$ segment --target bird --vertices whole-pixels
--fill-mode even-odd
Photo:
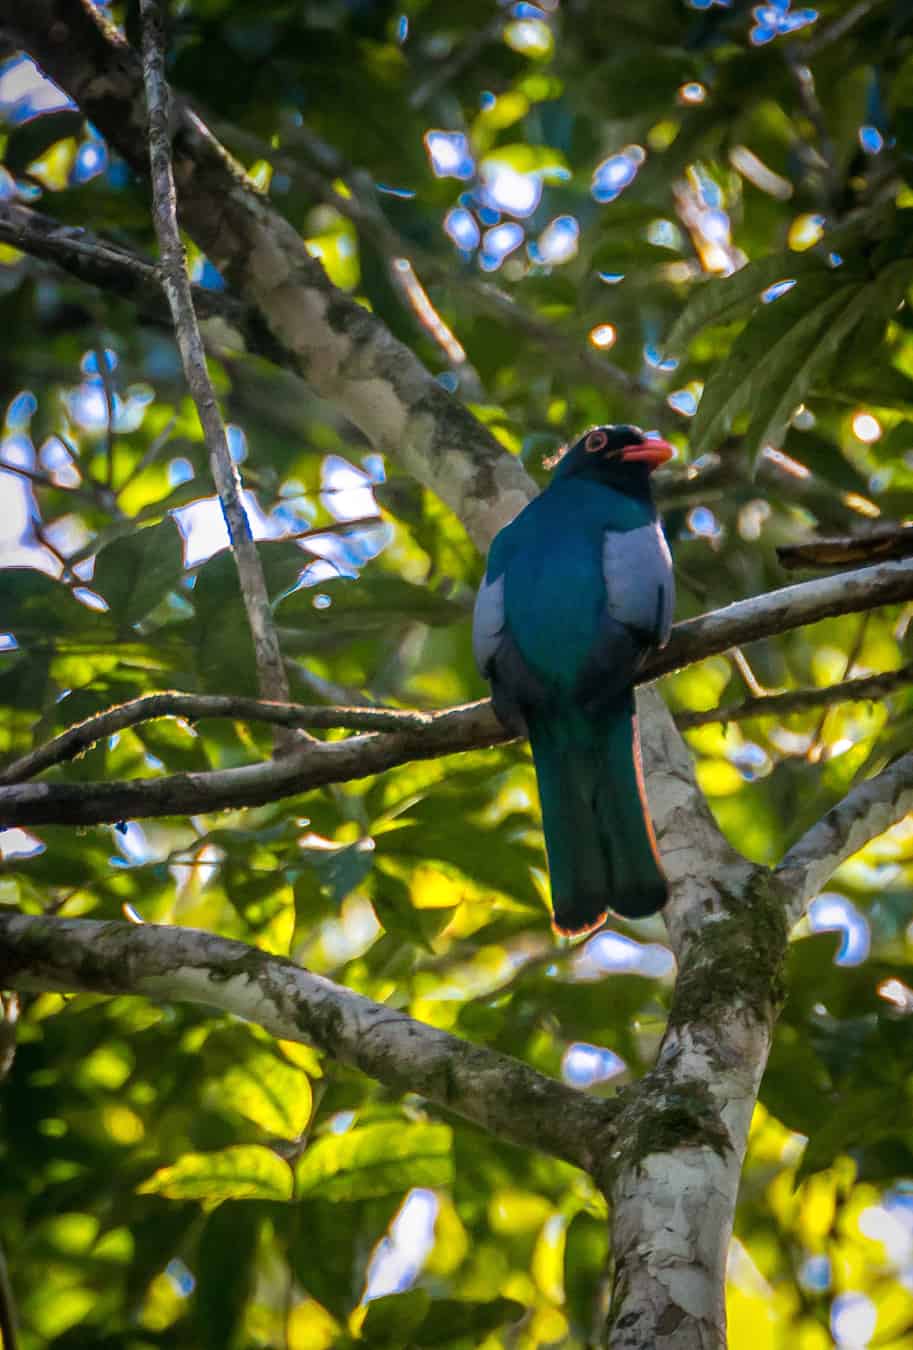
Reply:
[[[547,487],[493,538],[473,614],[473,651],[479,671],[490,683],[494,710],[508,731],[529,737],[537,777],[550,879],[554,930],[567,936],[593,931],[604,922],[610,909],[626,918],[642,918],[660,911],[668,895],[645,794],[634,695],[634,680],[648,653],[668,642],[674,605],[672,558],[652,498],[650,474],[675,453],[660,436],[627,424],[592,427],[561,454]]]

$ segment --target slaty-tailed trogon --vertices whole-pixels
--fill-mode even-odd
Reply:
[[[507,727],[530,738],[538,781],[551,884],[555,928],[564,933],[580,933],[601,924],[609,907],[625,917],[642,917],[660,910],[668,897],[644,794],[633,690],[634,678],[647,653],[668,640],[674,601],[672,563],[651,496],[650,473],[674,453],[667,443],[626,424],[592,428],[563,454],[547,488],[494,538],[475,609],[473,635],[476,661],[491,684],[494,709]]]

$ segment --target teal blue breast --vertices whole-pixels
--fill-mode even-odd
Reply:
[[[505,560],[505,616],[509,630],[531,668],[558,693],[570,692],[594,643],[605,606],[605,587],[602,570],[602,540],[605,529],[631,530],[647,523],[653,518],[649,504],[595,484],[572,480],[555,482],[506,529],[499,553]]]

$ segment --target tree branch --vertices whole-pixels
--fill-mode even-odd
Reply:
[[[424,715],[428,720],[400,731],[356,735],[342,741],[310,743],[280,762],[267,762],[228,769],[137,780],[94,783],[29,783],[0,787],[0,823],[7,825],[115,823],[124,819],[186,814],[264,804],[325,785],[370,776],[406,762],[495,745],[511,739],[486,701]],[[744,642],[769,636],[840,613],[860,611],[913,597],[913,561],[881,564],[836,577],[822,578],[777,590],[676,625],[668,646],[647,660],[638,678],[641,683]],[[290,714],[277,713],[264,720],[279,721]]]
[[[188,694],[175,691],[163,691],[145,695],[110,708],[66,729],[59,735],[0,770],[0,787],[26,781],[53,766],[76,758],[98,742],[125,729],[162,718],[175,717],[191,721],[212,718],[265,722],[276,726],[309,728],[313,730],[412,731],[420,733],[434,724],[435,713],[417,709],[406,709],[273,703],[237,696]],[[680,732],[716,722],[727,723],[758,717],[783,716],[844,702],[880,699],[913,680],[913,662],[897,670],[858,678],[818,689],[802,689],[758,696],[737,704],[673,715]]]
[[[913,555],[913,525],[876,525],[863,533],[834,538],[820,537],[814,538],[803,544],[780,546],[776,549],[778,561],[785,569],[849,567],[854,564],[907,557]]]
[[[162,290],[162,277],[154,263],[129,249],[94,234],[88,229],[66,225],[19,202],[1,201],[0,206],[0,241],[11,245],[32,257],[58,266],[77,279],[133,302],[161,321],[170,322],[170,315]],[[247,321],[245,310],[239,301],[225,292],[194,285],[192,291],[195,311],[203,317],[222,317],[243,330]],[[250,349],[257,349],[255,343],[245,330],[245,339]]]
[[[245,301],[257,307],[289,367],[301,375],[318,395],[331,401],[381,449],[451,506],[480,548],[535,494],[535,487],[520,464],[469,411],[443,389],[406,346],[398,342],[379,319],[331,283],[317,260],[310,256],[296,230],[253,190],[242,172],[199,119],[182,104],[175,109],[172,149],[182,225]],[[3,25],[51,79],[63,88],[137,174],[148,174],[142,69],[135,53],[95,7],[70,0],[11,0],[3,7]]]
[[[840,864],[860,850],[866,844],[902,819],[913,807],[913,753],[907,753],[874,777],[854,786],[844,798],[809,829],[786,853],[775,873],[788,887],[791,895],[790,916],[792,922],[797,921],[809,900],[816,895]]]
[[[13,989],[144,996],[161,1001],[187,1001],[206,1004],[262,1026],[276,1037],[310,1044],[341,1063],[355,1067],[397,1092],[414,1092],[513,1143],[549,1153],[590,1171],[607,1143],[618,1106],[586,1095],[501,1053],[469,1043],[351,991],[282,958],[201,931],[163,926],[50,918],[0,913],[0,986]]]
[[[744,860],[722,835],[696,782],[693,762],[656,690],[640,691],[638,709],[651,812],[671,891],[664,915],[678,964],[674,995],[656,1064],[622,1099],[614,1150],[602,1180],[612,1208],[613,1292],[608,1343],[621,1350],[676,1346],[676,1350],[704,1350],[725,1345],[723,1290],[729,1241],[750,1123],[773,1031],[787,937],[785,889],[771,879],[767,869]]]
[[[880,564],[788,586],[742,601],[676,625],[668,646],[650,658],[643,668],[642,679],[653,679],[690,663],[744,644],[841,614],[860,612],[913,598],[913,562],[908,560]]]
[[[637,703],[641,745],[651,817],[670,890],[670,900],[664,912],[673,951],[681,962],[688,943],[704,923],[709,907],[721,891],[736,895],[744,889],[756,868],[732,847],[720,830],[697,783],[693,758],[656,688],[639,689]]]
[[[739,703],[699,711],[681,712],[675,715],[676,725],[683,731],[714,723],[727,723],[741,721],[756,717],[779,717],[846,702],[878,700],[907,684],[913,683],[913,661],[895,670],[848,680],[825,687],[790,690],[776,694],[762,694]]]
[[[379,708],[355,708],[268,702],[250,698],[220,695],[201,695],[164,691],[143,696],[112,707],[73,726],[0,771],[0,786],[25,781],[54,765],[76,758],[99,741],[128,728],[166,717],[176,717],[191,721],[207,718],[217,718],[264,722],[284,728],[337,729],[377,731],[418,731],[433,724],[434,715],[422,711]]]
[[[158,0],[140,0],[143,41],[144,73],[149,125],[149,149],[153,195],[153,216],[160,249],[163,287],[169,304],[186,379],[194,401],[207,444],[211,471],[227,526],[254,648],[260,691],[266,699],[288,702],[289,689],[262,565],[242,501],[240,476],[229,451],[226,431],[208,371],[178,227],[169,130],[170,95],[165,77],[165,48],[164,19]],[[277,747],[287,748],[292,744],[287,737],[277,740]]]
[[[18,1350],[19,1345],[18,1328],[18,1319],[14,1294],[9,1276],[4,1252],[0,1247],[0,1333],[4,1350]]]
[[[0,788],[0,821],[4,824],[86,824],[115,823],[125,819],[192,814],[231,807],[261,805],[332,783],[367,777],[412,760],[436,757],[457,751],[490,746],[509,739],[487,701],[432,715],[432,724],[421,731],[358,735],[336,742],[311,742],[283,758],[236,768],[145,779],[79,784],[28,783]]]

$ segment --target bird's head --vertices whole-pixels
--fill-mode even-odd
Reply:
[[[657,436],[646,434],[637,427],[623,424],[593,427],[566,450],[557,461],[554,477],[579,476],[625,490],[646,490],[650,473],[674,455],[673,447]]]

